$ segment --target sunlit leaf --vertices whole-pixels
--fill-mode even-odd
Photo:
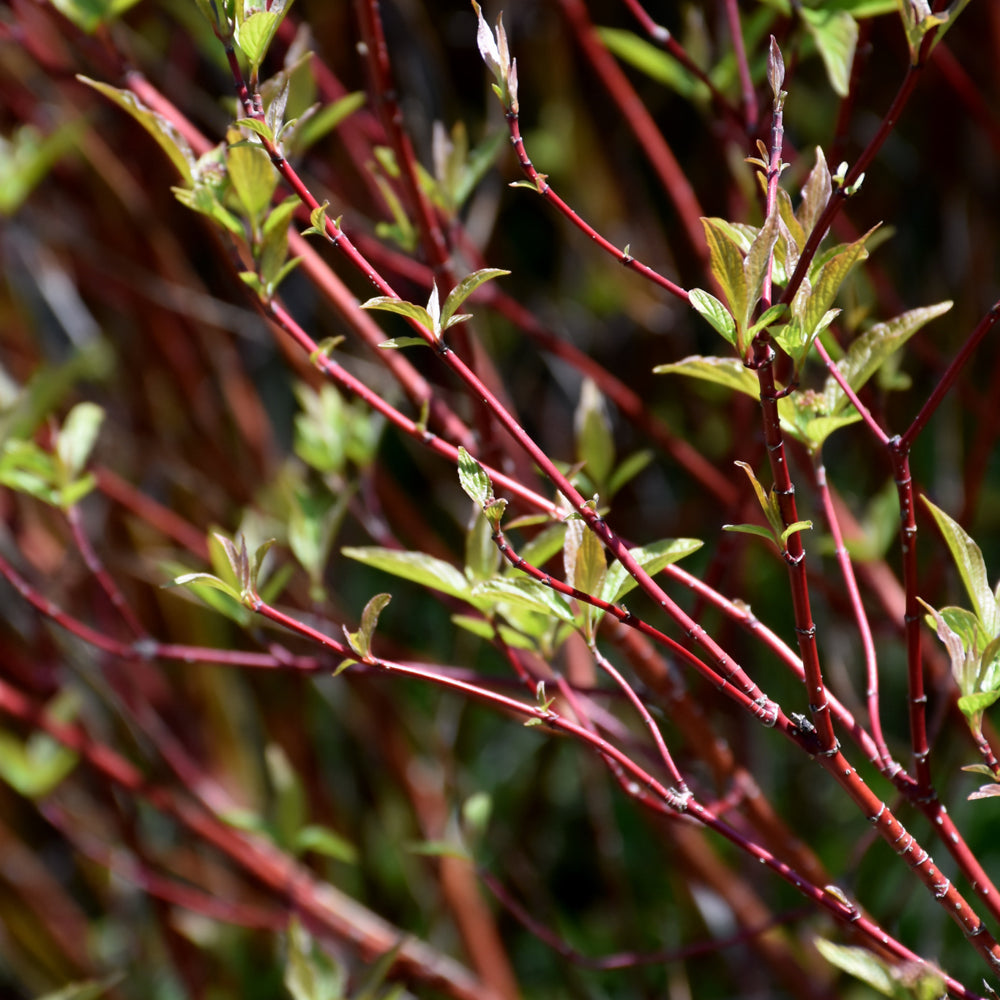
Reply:
[[[470,590],[470,585],[464,574],[452,565],[425,553],[396,550],[374,547],[345,547],[342,551],[345,556],[393,575],[459,598],[468,598]]]
[[[760,390],[758,379],[741,361],[735,358],[727,358],[692,356],[676,362],[657,366],[652,370],[657,374],[677,373],[724,386],[758,399]]]
[[[933,516],[946,543],[971,601],[974,610],[988,636],[993,637],[1000,631],[997,602],[989,585],[986,568],[981,549],[955,520],[923,496],[922,500]]]

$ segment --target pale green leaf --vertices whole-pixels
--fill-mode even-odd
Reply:
[[[816,948],[825,959],[836,967],[860,980],[886,996],[893,997],[897,995],[897,980],[888,964],[867,950],[859,947],[839,945],[822,938],[817,937],[812,940]]]
[[[751,307],[751,298],[743,268],[743,255],[738,244],[733,238],[724,220],[713,218],[701,218],[710,254],[710,267],[723,292],[739,333],[746,329]]]
[[[798,11],[805,25],[816,44],[824,63],[833,90],[841,97],[847,97],[851,72],[858,36],[858,26],[851,14],[843,10],[813,9],[803,6]]]
[[[736,327],[733,317],[725,305],[718,299],[702,289],[694,288],[689,291],[689,301],[692,307],[708,321],[710,325],[728,341],[731,345],[736,346]]]
[[[466,451],[465,447],[459,447],[458,475],[461,487],[471,500],[480,507],[485,506],[493,494],[492,484],[488,475],[480,463]]]
[[[706,85],[659,47],[630,31],[608,27],[598,27],[596,31],[604,44],[615,56],[652,79],[690,100],[706,100],[710,95]]]
[[[258,68],[264,59],[281,19],[279,14],[269,10],[257,10],[236,27],[236,41],[252,67]]]
[[[253,220],[255,225],[270,205],[278,180],[278,176],[271,163],[269,156],[261,146],[247,142],[238,142],[228,147],[226,157],[228,173],[234,189],[248,216]]]
[[[104,410],[95,404],[84,401],[71,409],[58,433],[56,444],[56,451],[67,478],[72,479],[80,474],[87,462],[96,440],[105,415]]]
[[[574,417],[577,460],[583,463],[586,473],[598,488],[604,484],[614,464],[615,452],[613,434],[605,400],[592,379],[586,378],[582,381],[580,398]]]
[[[466,300],[483,284],[497,277],[509,275],[510,271],[497,268],[483,268],[465,276],[451,291],[446,298],[441,311],[441,322],[442,328],[446,328],[450,325],[449,321]]]
[[[345,556],[393,575],[459,598],[468,599],[470,592],[470,585],[463,573],[449,563],[424,553],[403,551],[372,546],[368,547],[345,547],[342,551]]]
[[[76,78],[100,92],[124,109],[141,125],[149,132],[168,156],[186,183],[191,184],[196,160],[188,142],[174,126],[164,117],[145,106],[131,91],[117,88],[80,75]]]
[[[316,944],[297,916],[293,916],[289,925],[287,955],[284,973],[284,984],[293,1000],[343,1000],[347,986],[346,973],[335,960]]]
[[[484,599],[494,604],[499,602],[512,604],[543,615],[554,615],[561,620],[572,623],[575,619],[567,601],[564,597],[536,580],[527,578],[499,577],[478,583],[472,590],[472,597],[479,599]]]
[[[292,844],[297,854],[309,851],[349,864],[357,864],[359,855],[356,848],[350,842],[327,827],[319,825],[307,825],[300,828],[295,835]]]
[[[631,548],[628,553],[650,576],[654,576],[668,565],[678,561],[702,547],[703,542],[697,539],[687,538],[665,539],[643,546]],[[600,596],[609,603],[615,604],[638,585],[619,560],[614,560],[609,567],[603,583]]]
[[[852,343],[846,356],[836,365],[846,381],[856,393],[875,373],[889,357],[906,343],[910,337],[928,322],[950,310],[952,306],[952,301],[945,301],[931,306],[914,309],[883,323],[877,324]],[[832,415],[850,403],[833,376],[828,376],[824,388],[824,394],[830,402],[829,411]]]
[[[741,524],[723,524],[723,530],[728,532],[748,534],[758,536],[773,542],[774,538],[773,533],[768,529],[762,526],[746,523]]]
[[[755,375],[737,358],[726,358],[691,356],[674,363],[659,365],[652,370],[657,374],[680,374],[718,384],[744,393],[756,399],[759,398],[759,382]]]
[[[433,335],[435,328],[434,320],[425,307],[399,299],[386,296],[372,298],[361,304],[361,308],[373,310],[380,310],[395,313],[415,321],[426,329],[428,333]]]
[[[928,500],[926,496],[921,497],[932,514],[948,547],[973,606],[975,612],[988,636],[993,637],[1000,631],[997,604],[988,581],[986,568],[981,549],[955,520]]]

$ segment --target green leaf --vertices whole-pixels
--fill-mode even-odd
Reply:
[[[458,475],[461,487],[471,500],[480,507],[485,506],[493,496],[492,484],[488,475],[479,462],[467,452],[464,447],[459,447]]]
[[[736,327],[733,317],[725,305],[718,299],[709,293],[699,288],[692,288],[689,293],[689,301],[692,307],[709,322],[711,326],[727,340],[732,346],[736,347]]]
[[[403,300],[384,296],[372,298],[361,304],[361,308],[396,313],[416,322],[426,329],[429,335],[436,339],[434,320],[426,308]]]
[[[281,19],[280,15],[272,11],[259,10],[237,25],[235,36],[238,44],[256,74],[268,50]],[[241,4],[242,0],[236,1]]]
[[[102,26],[118,18],[139,0],[53,0],[53,6],[70,21],[87,34],[93,34]]]
[[[710,95],[708,87],[661,48],[630,31],[607,27],[597,27],[595,31],[611,53],[657,82],[673,90],[688,100],[706,101]]]
[[[242,603],[239,591],[213,574],[205,572],[190,572],[176,577],[163,586],[168,587],[186,587],[196,583],[205,587],[222,592],[233,599]]]
[[[477,504],[473,506],[472,521],[466,532],[465,545],[465,575],[473,583],[492,578],[499,570],[502,555],[493,540],[493,526],[485,514],[483,508]]]
[[[855,393],[875,374],[888,358],[903,346],[913,334],[928,322],[950,310],[953,303],[949,300],[930,306],[914,309],[883,323],[877,324],[852,343],[846,355],[836,366]],[[824,395],[829,401],[829,413],[834,414],[849,405],[849,401],[832,375],[827,378],[824,388]]]
[[[631,548],[628,553],[650,576],[654,576],[667,566],[696,551],[704,545],[701,540],[689,538],[663,539],[644,546]],[[628,572],[619,560],[614,560],[607,571],[600,596],[607,602],[615,604],[637,586],[637,582]]]
[[[495,630],[492,624],[486,619],[467,615],[456,614],[449,617],[453,624],[479,637],[488,641],[492,641],[495,636]]]
[[[382,349],[401,349],[412,346],[425,347],[430,346],[424,338],[413,336],[401,336],[378,343],[378,347]]]
[[[774,537],[773,532],[768,529],[761,526],[747,523],[741,524],[723,524],[722,529],[729,532],[748,534],[764,538],[774,543]]]
[[[614,464],[615,452],[613,434],[605,400],[593,380],[586,378],[582,381],[580,397],[574,419],[577,460],[583,463],[588,476],[599,487],[603,486]]]
[[[345,556],[393,575],[459,598],[468,599],[470,592],[470,585],[464,574],[450,564],[424,553],[401,551],[373,546],[369,547],[346,547],[341,551]]]
[[[802,231],[799,247],[804,246],[826,206],[832,194],[832,179],[822,149],[816,146],[816,162],[801,190],[801,203],[795,215]]]
[[[32,733],[24,743],[5,730],[0,729],[0,778],[21,795],[31,798],[44,797],[54,790],[73,769],[77,762],[77,754],[43,732]]]
[[[978,692],[961,696],[958,700],[958,707],[970,722],[975,722],[977,730],[983,713],[1000,697],[1000,690]]]
[[[721,385],[748,395],[755,399],[759,398],[760,389],[758,379],[741,361],[735,358],[726,358],[691,356],[674,363],[659,365],[652,370],[657,374],[665,374],[676,373]]]
[[[501,602],[515,605],[543,615],[553,615],[565,622],[573,623],[575,619],[567,601],[564,597],[536,580],[522,577],[496,577],[478,584],[472,590],[472,597],[476,599],[484,599],[490,604]]]
[[[384,609],[391,601],[391,595],[387,593],[381,593],[372,597],[366,604],[362,613],[358,637],[361,648],[354,650],[363,656],[367,656],[370,652],[372,639],[381,614]]]
[[[833,303],[843,283],[854,266],[869,256],[864,241],[871,235],[870,231],[823,263],[817,272],[810,274],[812,288],[801,314],[801,323],[810,345],[821,329],[820,324]],[[793,313],[797,312],[793,303]]]
[[[228,147],[226,155],[227,170],[237,196],[256,229],[263,214],[269,208],[279,178],[265,150],[261,146],[244,141],[232,144]]]
[[[272,795],[271,814],[274,839],[283,849],[291,849],[297,834],[303,825],[307,812],[306,793],[303,784],[282,747],[275,743],[269,743],[264,750],[265,765]]]
[[[295,852],[300,854],[309,851],[349,864],[357,864],[359,856],[356,848],[347,840],[327,827],[320,825],[307,825],[300,828],[294,838],[293,845]]]
[[[630,455],[614,468],[604,487],[603,495],[609,500],[624,486],[648,466],[655,456],[652,450],[641,450]]]
[[[296,915],[289,923],[287,956],[284,974],[284,984],[293,1000],[343,1000],[347,986],[346,973],[340,965],[315,943]]]
[[[781,533],[779,537],[782,543],[786,544],[789,536],[793,534],[806,530],[811,530],[813,526],[811,520],[800,520],[788,525]]]
[[[779,234],[779,214],[775,210],[768,218],[751,243],[743,262],[744,285],[747,297],[745,314],[734,313],[738,331],[747,331],[747,340],[741,345],[737,336],[737,350],[742,354],[748,343],[752,312],[760,298],[763,286]]]
[[[258,271],[269,292],[272,296],[280,283],[297,261],[287,262],[288,250],[288,230],[295,212],[300,203],[298,196],[289,196],[269,212],[263,224],[261,244],[255,251],[258,261]]]
[[[241,118],[236,120],[234,124],[240,127],[245,128],[266,139],[274,141],[274,134],[272,128],[264,121],[253,118]]]
[[[231,19],[227,12],[226,3],[222,0],[196,0],[197,5],[211,26],[214,34],[221,40],[226,41],[232,37],[233,29]]]
[[[888,964],[865,949],[858,947],[842,946],[821,938],[817,937],[812,940],[816,948],[825,959],[836,967],[860,980],[886,996],[897,997],[897,980]]]
[[[997,602],[989,585],[986,569],[981,550],[959,524],[943,511],[928,500],[926,496],[921,496],[923,501],[932,514],[947,545],[970,598],[975,612],[988,636],[996,636],[1000,630]]]
[[[859,32],[858,26],[851,14],[845,11],[813,9],[803,6],[798,9],[806,28],[815,41],[823,61],[832,87],[836,94],[842,98],[848,95],[851,70]]]
[[[440,321],[442,330],[450,327],[458,317],[454,315],[464,302],[468,298],[483,284],[500,276],[510,275],[510,271],[497,268],[484,268],[471,273],[463,278],[449,293],[442,308]]]
[[[342,524],[354,491],[350,489],[343,490],[334,499],[328,491],[312,491],[304,486],[294,489],[288,523],[288,545],[296,559],[308,573],[312,587],[318,589],[315,597],[322,599],[322,582],[332,546]]]
[[[335,129],[346,119],[365,105],[368,96],[362,91],[356,91],[345,95],[332,103],[323,107],[304,121],[300,120],[300,124],[296,130],[294,141],[294,147],[297,152],[303,152]]]
[[[563,549],[565,534],[568,526],[563,522],[558,522],[547,527],[532,538],[519,547],[519,553],[525,560],[535,566],[542,567],[554,556]]]
[[[737,350],[741,353],[744,345],[740,342],[741,334],[747,329],[751,309],[753,304],[743,265],[744,258],[741,249],[724,220],[715,218],[701,218],[710,254],[710,265],[712,273],[724,292],[729,309],[735,321]]]
[[[80,138],[86,127],[85,121],[81,119],[61,126],[50,134],[43,137],[37,129],[30,125],[18,127],[7,139],[0,139],[0,214],[11,215],[16,212],[59,159],[66,154],[78,148]]]
[[[468,852],[459,845],[449,841],[439,840],[427,840],[416,842],[410,842],[404,845],[404,849],[412,854],[430,857],[448,857],[468,861],[473,860]]]
[[[196,161],[193,153],[187,141],[176,128],[164,117],[146,107],[131,91],[117,88],[78,74],[77,79],[83,83],[94,88],[124,109],[152,136],[166,153],[186,184],[191,184]]]

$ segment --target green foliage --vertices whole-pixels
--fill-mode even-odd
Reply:
[[[24,741],[5,729],[0,728],[0,778],[19,794],[31,798],[41,798],[49,795],[67,778],[77,765],[78,755],[52,737],[39,730],[30,734]],[[46,707],[46,716],[54,722],[65,723],[72,721],[80,707],[80,696],[68,687],[58,694]]]
[[[48,452],[32,441],[10,438],[4,442],[0,454],[0,484],[34,497],[56,507],[66,510],[76,505],[94,488],[95,482],[93,475],[84,471],[104,419],[104,410],[92,403],[80,403],[70,410],[62,426],[54,433],[54,449]]]

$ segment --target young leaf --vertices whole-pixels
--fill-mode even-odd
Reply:
[[[56,452],[67,480],[75,479],[83,470],[95,443],[105,415],[103,409],[95,404],[84,401],[71,409],[58,433],[56,444]]]
[[[1000,618],[996,599],[988,582],[986,569],[981,550],[961,526],[942,510],[929,501],[925,495],[921,498],[932,514],[947,545],[969,596],[974,610],[988,636],[993,637],[1000,631]]]
[[[363,610],[358,632],[352,633],[345,633],[354,652],[363,660],[367,659],[370,655],[372,639],[381,613],[391,600],[391,595],[387,593],[381,593],[371,598],[366,604]]]
[[[425,347],[430,346],[425,339],[414,336],[400,336],[379,343],[378,347],[382,349],[401,349],[412,346]]]
[[[729,310],[735,320],[738,352],[742,354],[743,348],[740,338],[748,323],[752,303],[743,264],[744,260],[739,244],[735,241],[724,220],[713,218],[701,218],[710,254],[710,265],[713,274],[725,294]]]
[[[832,195],[832,179],[822,149],[816,146],[816,162],[801,190],[801,203],[795,216],[802,229],[802,236],[799,242],[800,249],[804,245]]]
[[[385,296],[380,296],[372,298],[361,304],[361,308],[386,311],[398,314],[415,321],[423,327],[433,339],[437,339],[434,319],[426,308],[403,300]]]
[[[727,340],[732,346],[736,347],[736,326],[732,315],[723,303],[711,294],[699,288],[692,288],[689,293],[689,301],[692,307],[709,322],[711,326]]]
[[[440,325],[442,330],[447,329],[459,319],[455,314],[462,305],[482,284],[497,277],[509,275],[510,271],[497,268],[484,268],[471,273],[462,279],[451,291],[448,295],[441,310]]]
[[[280,15],[272,10],[259,10],[237,24],[235,36],[237,43],[251,65],[255,76],[265,56],[280,22]],[[236,0],[239,5],[241,0]]]
[[[485,506],[493,495],[492,485],[488,475],[479,462],[466,451],[464,447],[459,447],[458,473],[461,487],[471,500],[480,507]]]

